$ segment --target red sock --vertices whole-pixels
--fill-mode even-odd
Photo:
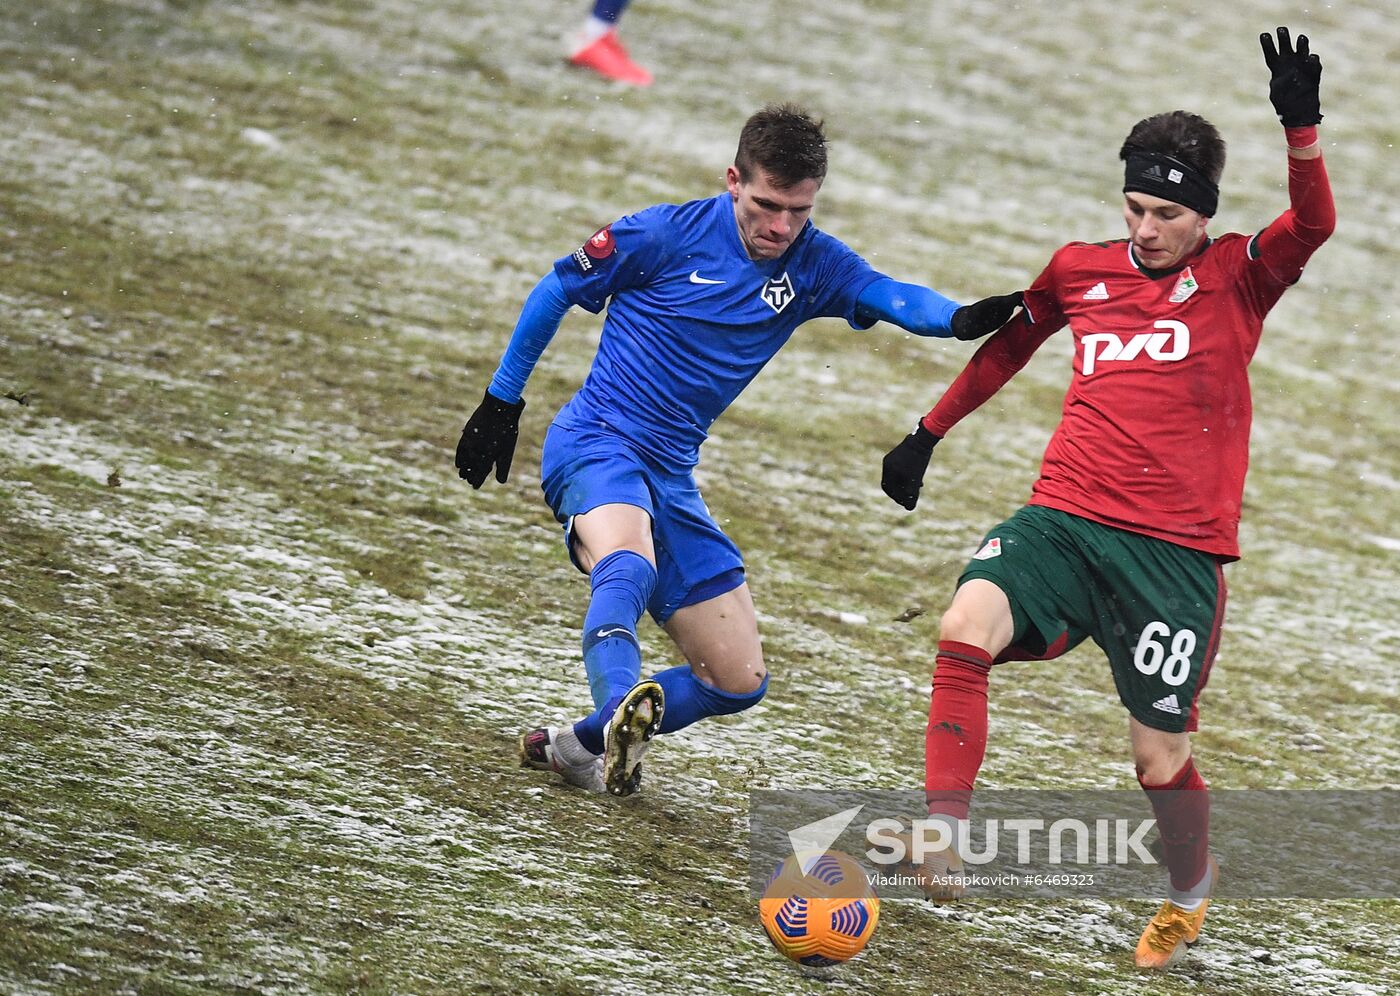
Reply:
[[[1197,771],[1191,757],[1171,780],[1161,786],[1145,783],[1139,770],[1138,778],[1152,805],[1173,889],[1185,893],[1200,883],[1208,869],[1209,795],[1206,784]]]
[[[961,820],[967,819],[973,784],[985,753],[988,726],[987,709],[988,674],[992,664],[991,656],[983,649],[973,645],[944,640],[939,642],[926,737],[926,797],[930,814],[945,815]]]

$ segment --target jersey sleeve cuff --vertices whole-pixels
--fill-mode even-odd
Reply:
[[[1290,149],[1299,150],[1306,149],[1318,143],[1318,133],[1316,124],[1303,126],[1286,127],[1285,132],[1287,145]]]
[[[570,254],[555,261],[553,271],[562,284],[565,296],[570,304],[578,306],[593,314],[598,314],[603,310],[606,300],[597,298],[589,293],[579,272],[574,255]]]

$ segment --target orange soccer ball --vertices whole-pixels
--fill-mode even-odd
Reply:
[[[760,918],[768,938],[783,955],[806,966],[829,966],[851,959],[863,949],[876,928],[879,917],[879,900],[860,865],[848,855],[835,851],[790,856],[781,863],[770,878],[759,901]]]

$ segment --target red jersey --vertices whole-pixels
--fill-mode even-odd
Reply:
[[[922,424],[939,437],[998,390],[1051,334],[1068,324],[1074,339],[1073,372],[1059,424],[1047,448],[1030,502],[1230,559],[1239,557],[1237,533],[1246,470],[1252,409],[1247,367],[1257,347],[1265,316],[1334,226],[1333,207],[1322,159],[1290,159],[1290,209],[1255,238],[1232,234],[1206,241],[1178,270],[1154,271],[1139,266],[1127,240],[1093,244],[1072,243],[1061,248],[1025,294],[1025,310],[986,342]]]

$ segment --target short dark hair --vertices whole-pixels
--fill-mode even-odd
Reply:
[[[827,170],[827,150],[822,121],[796,105],[785,103],[765,107],[752,115],[742,129],[734,163],[742,181],[749,182],[755,169],[761,170],[779,189],[788,189],[808,179],[823,181]]]
[[[1185,111],[1178,110],[1158,114],[1141,120],[1134,125],[1119,151],[1119,159],[1126,161],[1133,150],[1161,153],[1177,159],[1191,167],[1218,187],[1226,159],[1226,144],[1215,126],[1201,116]]]

